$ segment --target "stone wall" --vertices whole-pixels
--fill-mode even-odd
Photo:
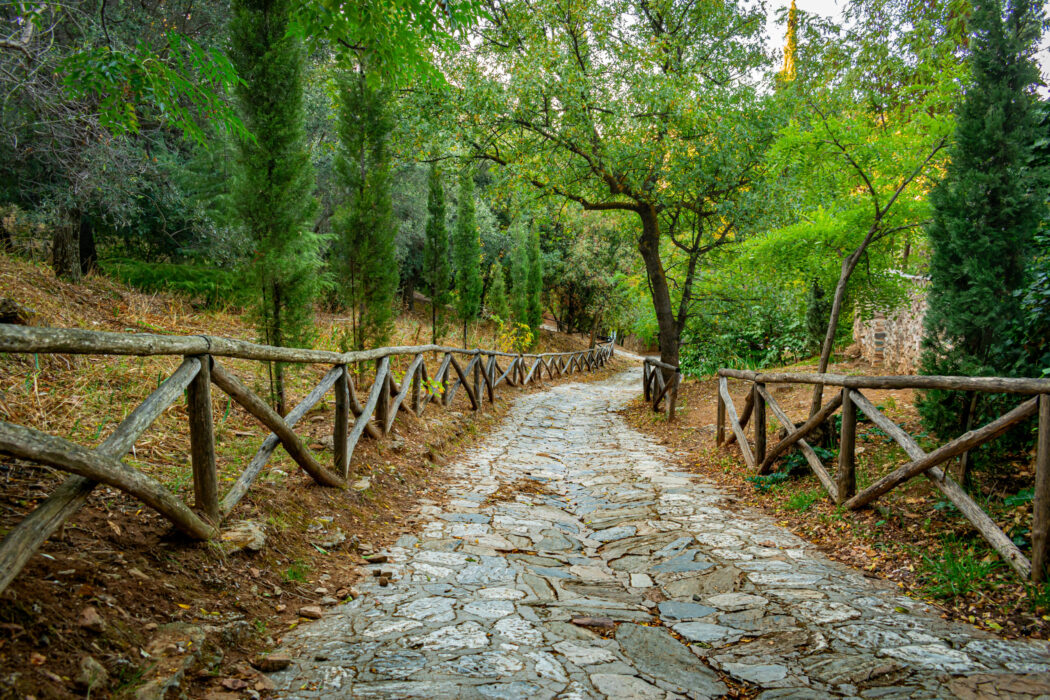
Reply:
[[[896,374],[917,374],[921,350],[928,281],[924,278],[908,276],[913,283],[908,293],[908,300],[893,310],[875,310],[869,313],[858,311],[854,318],[853,337],[862,357],[872,364],[886,367],[889,372]]]

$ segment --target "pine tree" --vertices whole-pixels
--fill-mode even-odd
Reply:
[[[303,85],[304,55],[299,41],[289,31],[292,12],[292,0],[233,0],[231,27],[231,59],[241,80],[235,92],[243,121],[256,139],[241,141],[234,199],[237,214],[256,247],[248,272],[255,295],[252,312],[261,341],[276,346],[297,346],[311,342],[313,302],[319,289],[320,250],[322,239],[309,225],[315,212],[314,179],[304,141]],[[278,412],[286,413],[283,364],[276,363],[271,370],[271,390]]]
[[[514,323],[528,325],[529,273],[529,260],[527,232],[521,222],[515,222],[510,230],[512,243],[510,267],[511,297],[510,303],[511,317]]]
[[[1031,0],[1019,0],[1009,5],[1004,20],[1000,0],[976,0],[972,22],[974,33],[971,48],[972,83],[957,111],[957,125],[946,175],[932,193],[933,216],[927,230],[932,248],[930,279],[922,369],[925,374],[1006,375],[1018,363],[1017,349],[997,342],[1021,317],[1020,299],[1014,292],[1023,284],[1025,268],[1045,200],[1031,195],[1039,180],[1030,163],[1038,133],[1034,88],[1040,77],[1032,58],[1040,30],[1041,12]],[[974,419],[969,398],[958,392],[928,392],[919,405],[928,429],[947,435],[962,427],[958,423]]]
[[[428,180],[428,216],[425,230],[423,274],[431,295],[432,325],[432,343],[436,344],[439,337],[443,335],[442,318],[445,307],[449,300],[450,275],[449,264],[449,245],[446,227],[445,195],[440,173],[436,165],[432,165]]]
[[[491,316],[506,322],[511,314],[507,295],[504,270],[501,263],[497,262],[492,265],[490,272],[490,285],[487,296],[487,305]]]
[[[468,342],[468,324],[478,318],[480,312],[482,287],[480,274],[481,254],[480,237],[475,213],[473,168],[468,165],[461,171],[459,183],[458,211],[453,246],[456,270],[457,313],[462,324],[463,334],[463,346],[466,347]]]
[[[332,217],[332,228],[337,238],[332,266],[336,274],[335,287],[337,298],[349,308],[351,317],[351,343],[353,350],[383,344],[389,339],[395,317],[394,299],[399,281],[395,242],[397,227],[392,208],[390,164],[388,141],[393,125],[384,91],[369,83],[363,69],[354,74],[344,74],[338,79],[340,106],[338,125],[339,147],[335,162],[337,181],[345,198]]]
[[[542,257],[538,230],[533,230],[529,238],[528,261],[529,266],[528,275],[527,310],[527,322],[532,331],[534,339],[539,338],[539,330],[543,321],[542,297],[543,283]]]

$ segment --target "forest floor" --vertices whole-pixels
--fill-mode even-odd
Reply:
[[[442,467],[499,421],[510,402],[498,400],[475,417],[462,391],[449,408],[433,406],[420,418],[400,412],[390,438],[381,443],[364,439],[354,454],[350,478],[358,487],[344,492],[315,486],[279,449],[231,519],[259,523],[267,539],[261,551],[232,553],[217,545],[190,543],[172,534],[167,522],[128,496],[107,487],[97,487],[85,507],[49,540],[0,598],[0,698],[83,697],[85,659],[90,656],[106,670],[106,680],[89,688],[91,697],[121,696],[140,686],[150,674],[158,638],[173,623],[186,623],[205,632],[203,647],[182,685],[195,698],[231,688],[251,695],[267,689],[267,682],[248,663],[254,654],[300,622],[299,609],[349,596],[364,555],[388,545],[406,530],[404,523],[418,512],[420,498],[441,500],[446,477]],[[142,358],[8,355],[0,357],[0,419],[40,429],[89,447],[97,444],[176,367],[180,358]],[[33,325],[131,332],[200,333],[253,340],[251,324],[239,309],[208,310],[171,295],[139,293],[96,275],[75,286],[56,280],[45,266],[0,255],[0,294],[34,310]],[[158,479],[186,501],[192,500],[185,405],[178,401],[141,437],[125,462]],[[0,458],[0,537],[50,494],[64,476],[61,472],[9,458]],[[255,452],[267,432],[218,391],[213,393],[220,480],[231,482]],[[321,458],[330,453],[334,405],[330,394],[298,424],[297,432]],[[392,344],[428,343],[429,329],[424,308],[400,317]],[[265,367],[260,363],[231,360],[224,363],[260,395],[266,395]],[[338,349],[345,318],[319,313],[317,348]],[[305,368],[292,371],[289,394],[292,406],[316,383],[326,368]],[[586,348],[587,337],[542,333],[541,351]],[[471,345],[494,347],[498,330],[486,324],[472,330]],[[627,363],[618,362],[594,375],[575,375],[574,382],[605,377]],[[445,341],[458,345],[453,332]]]
[[[965,621],[1007,638],[1029,637],[1044,639],[1050,637],[1050,586],[1032,586],[1019,580],[952,505],[926,479],[913,479],[879,499],[871,509],[853,512],[835,506],[799,454],[792,450],[774,466],[791,477],[756,477],[748,473],[738,447],[715,447],[717,381],[713,377],[682,382],[676,417],[670,424],[638,399],[625,410],[628,422],[673,449],[683,469],[702,474],[739,496],[741,502],[774,516],[779,524],[818,546],[828,557],[894,583],[907,595],[936,605],[946,619]],[[1023,458],[973,472],[975,498],[1007,534],[1026,545],[1031,517],[1031,487],[1034,482],[1033,460]],[[858,490],[907,461],[904,451],[870,422],[857,423],[857,460]],[[865,390],[865,395],[928,450],[938,443],[922,429],[911,390]],[[807,416],[812,388],[806,385],[770,385],[777,402],[798,424]],[[886,370],[856,359],[834,363],[829,371],[846,374],[888,374]],[[749,383],[729,379],[729,389],[739,412]],[[838,445],[832,443],[819,454],[834,474]],[[783,371],[815,372],[815,363],[799,363]],[[769,429],[769,446],[775,445],[777,430]]]

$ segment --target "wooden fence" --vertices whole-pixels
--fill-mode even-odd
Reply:
[[[33,462],[47,465],[72,474],[0,542],[0,588],[2,592],[49,536],[84,504],[96,485],[103,483],[132,495],[162,515],[191,538],[205,540],[218,536],[218,527],[243,498],[279,444],[317,484],[345,489],[353,450],[365,433],[377,440],[389,433],[399,410],[410,410],[421,416],[432,399],[448,406],[461,386],[473,410],[481,410],[484,401],[494,402],[498,385],[523,386],[541,379],[545,371],[549,379],[603,367],[615,352],[611,343],[572,353],[516,354],[477,349],[469,350],[435,345],[388,347],[348,353],[268,346],[218,337],[111,333],[72,329],[39,328],[0,324],[0,353],[34,353],[152,356],[183,356],[183,363],[94,450],[25,426],[0,421],[0,451]],[[185,392],[186,396],[194,499],[192,508],[154,479],[121,461],[140,435]],[[271,431],[240,476],[224,494],[220,494],[216,462],[211,393],[213,383]],[[219,362],[218,357],[332,366],[317,386],[283,418]],[[335,392],[334,461],[331,469],[321,464],[293,431],[293,426],[333,388]],[[375,361],[375,378],[362,404],[348,365]],[[412,356],[399,386],[391,371],[392,357]],[[428,372],[424,354],[433,352],[443,355],[436,372]]]
[[[760,474],[770,473],[774,461],[790,447],[798,448],[828,494],[835,502],[853,510],[863,508],[902,483],[920,475],[932,482],[1022,578],[1043,581],[1047,564],[1048,526],[1050,522],[1050,379],[926,376],[851,376],[827,374],[769,373],[721,369],[719,373],[716,439],[718,445],[737,443],[748,467]],[[1013,426],[1039,413],[1032,525],[1032,558],[1031,562],[993,520],[939,465],[1002,435]],[[934,389],[1034,395],[1004,415],[927,453],[902,428],[884,415],[860,390],[864,389]],[[906,452],[910,461],[857,492],[855,464],[855,446],[858,409]],[[816,414],[797,427],[765,387],[777,383],[801,383],[841,387]],[[841,408],[842,415],[837,471],[834,478],[804,438]],[[727,377],[751,383],[742,411],[739,415],[728,390]],[[767,407],[788,434],[770,448],[767,443]],[[748,440],[744,430],[750,420],[753,426],[753,446]],[[727,416],[732,435],[726,436]]]
[[[646,356],[643,363],[643,392],[645,401],[651,404],[653,412],[660,412],[659,404],[666,398],[665,414],[668,420],[673,420],[681,378],[680,368]]]

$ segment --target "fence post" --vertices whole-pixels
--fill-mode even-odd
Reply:
[[[386,434],[385,428],[389,412],[390,398],[390,385],[392,380],[389,371],[381,377],[379,375],[379,366],[377,362],[377,372],[376,381],[382,381],[384,385],[378,393],[378,401],[376,405],[376,417],[377,423],[381,431]]]
[[[1038,430],[1035,490],[1033,506],[1031,579],[1036,582],[1044,580],[1046,571],[1048,550],[1048,527],[1050,527],[1050,394],[1041,394],[1039,398],[1039,426]]]
[[[760,392],[766,388],[764,384],[756,382],[753,386],[753,410],[752,421],[754,428],[755,450],[755,459],[757,464],[761,464],[764,460],[766,455],[767,440],[766,419],[766,405],[764,397]]]
[[[856,491],[855,460],[855,448],[857,408],[848,388],[843,388],[841,408],[842,414],[837,481],[837,503],[841,504],[854,495]]]
[[[476,348],[478,351],[473,364],[473,378],[472,376],[474,394],[478,411],[482,411],[481,380],[481,364],[484,357],[480,354],[480,350]]]
[[[334,456],[334,465],[336,473],[345,479],[349,471],[349,461],[348,438],[350,415],[350,405],[348,369],[346,365],[341,365],[341,371],[336,380],[334,388],[335,394]]]
[[[221,521],[218,490],[211,394],[210,390],[211,378],[211,358],[207,355],[196,356],[201,366],[199,371],[187,388],[187,407],[189,420],[191,451],[191,460],[196,508],[215,525]]]
[[[725,443],[726,423],[726,404],[720,392],[717,392],[716,445],[720,446]]]
[[[412,391],[411,396],[412,406],[412,410],[418,414],[420,404],[421,392],[421,380],[425,358],[417,368],[412,378]]]
[[[649,385],[650,375],[650,368],[648,360],[643,360],[643,395],[646,403],[650,402],[650,389]]]

